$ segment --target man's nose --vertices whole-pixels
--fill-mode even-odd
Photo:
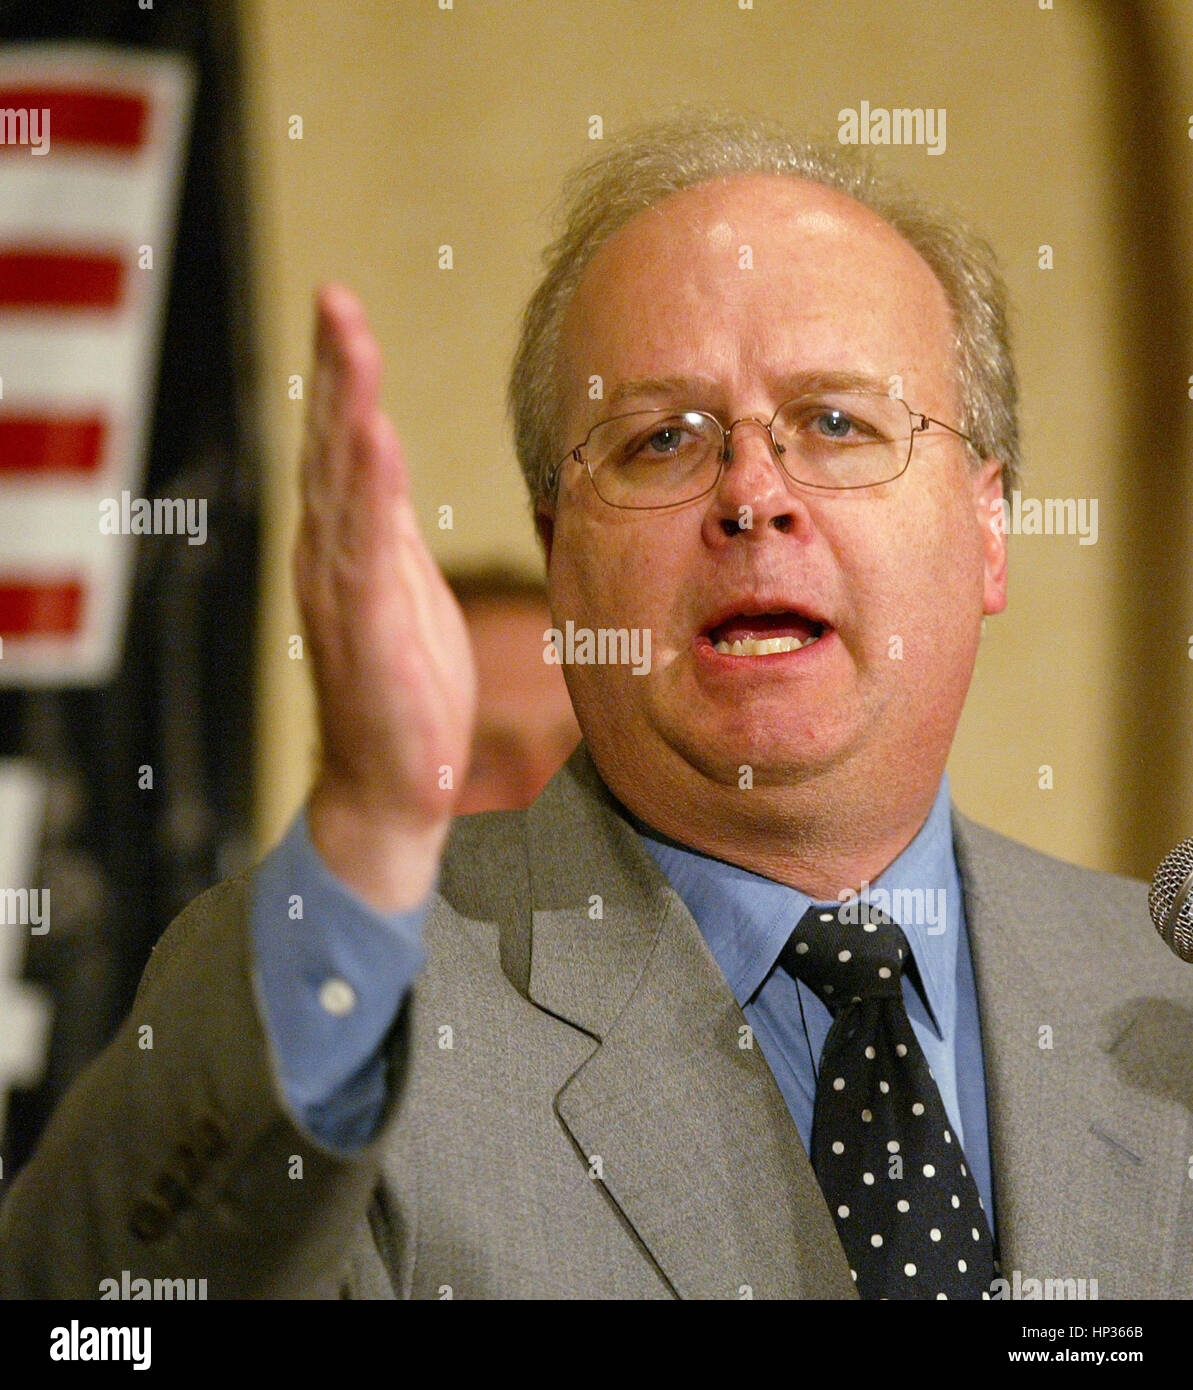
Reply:
[[[744,530],[773,528],[788,532],[807,515],[805,504],[782,467],[773,438],[765,421],[755,417],[745,417],[733,422],[726,433],[725,446],[726,455],[715,494],[714,519],[724,534],[732,536]]]

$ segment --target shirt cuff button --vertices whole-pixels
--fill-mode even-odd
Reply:
[[[357,1001],[356,993],[352,986],[340,978],[332,977],[323,983],[319,991],[319,1002],[324,1011],[337,1018],[346,1017],[354,1008]]]

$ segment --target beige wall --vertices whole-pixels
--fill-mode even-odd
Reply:
[[[1190,760],[1180,744],[1190,711],[1187,636],[1193,629],[1193,565],[1180,572],[1188,503],[1184,441],[1174,439],[1171,457],[1141,459],[1131,452],[1131,416],[1146,408],[1123,304],[1133,274],[1122,206],[1122,78],[1109,59],[1111,6],[939,0],[842,0],[658,3],[635,0],[458,0],[446,11],[433,0],[367,0],[351,6],[308,0],[245,0],[257,265],[265,350],[263,382],[271,452],[260,747],[262,842],[276,837],[304,795],[313,741],[305,671],[286,654],[296,624],[286,571],[302,405],[287,400],[287,377],[308,371],[310,292],[323,279],[344,278],[364,296],[388,359],[386,399],[408,446],[420,514],[442,561],[494,554],[537,561],[503,412],[504,373],[562,172],[592,152],[588,118],[600,114],[606,134],[681,99],[784,116],[813,134],[835,138],[839,108],[860,104],[947,108],[947,152],[892,149],[889,165],[927,192],[965,211],[999,252],[1012,291],[1023,392],[1027,495],[1099,499],[1099,542],[1081,547],[1075,537],[1013,537],[1010,610],[991,622],[950,768],[955,796],[967,812],[1034,845],[1093,866],[1148,872],[1167,835],[1193,830]],[[1124,636],[1124,617],[1146,603],[1149,582],[1134,561],[1141,524],[1174,556],[1164,630]],[[1174,85],[1193,90],[1193,6],[1157,1],[1148,8],[1163,32]],[[1173,765],[1171,794],[1151,819],[1131,809],[1152,802],[1140,779],[1154,732],[1162,725]],[[1139,467],[1171,472],[1178,485],[1171,512],[1140,517],[1131,505]],[[1160,123],[1184,181],[1182,208],[1193,202],[1186,112],[1173,106]],[[1193,359],[1175,376],[1143,387],[1182,393]],[[454,530],[435,530],[438,506],[454,507]],[[454,269],[437,268],[437,247],[453,246]],[[1038,268],[1038,247],[1053,246],[1055,269]],[[292,115],[302,116],[303,139],[287,138]],[[1043,764],[1052,767],[1053,790],[1038,786]]]

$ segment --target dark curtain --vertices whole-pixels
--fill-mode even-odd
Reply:
[[[24,977],[50,994],[56,1017],[46,1073],[36,1090],[12,1093],[4,1150],[6,1179],[27,1159],[52,1109],[81,1067],[108,1041],[129,1008],[148,953],[173,915],[202,889],[246,865],[251,807],[253,655],[257,590],[259,446],[253,417],[254,355],[242,145],[241,81],[233,4],[160,2],[146,11],[130,0],[0,0],[0,43],[73,40],[184,53],[195,66],[198,78],[160,355],[144,495],[206,497],[209,540],[195,547],[166,536],[140,536],[122,662],[117,677],[103,689],[0,691],[0,755],[33,758],[50,781],[40,886],[51,888],[51,930],[29,940]],[[155,769],[153,791],[139,790],[137,769],[147,763]]]
[[[1122,460],[1130,481],[1123,489],[1119,527],[1132,538],[1131,571],[1117,605],[1119,641],[1109,657],[1129,670],[1116,720],[1123,793],[1118,804],[1118,828],[1124,849],[1120,872],[1150,879],[1161,857],[1190,831],[1185,812],[1189,776],[1193,771],[1186,724],[1193,684],[1187,645],[1193,624],[1188,602],[1188,549],[1184,531],[1193,508],[1193,439],[1187,381],[1193,368],[1193,306],[1185,289],[1190,250],[1182,229],[1180,175],[1192,149],[1186,136],[1190,108],[1171,57],[1176,40],[1162,8],[1143,0],[1103,0],[1090,11],[1102,51],[1118,162],[1112,230],[1117,244],[1119,329],[1129,347],[1130,397],[1137,403],[1120,422]]]

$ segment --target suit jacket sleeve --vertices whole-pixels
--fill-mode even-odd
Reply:
[[[249,924],[251,882],[245,876],[220,885],[191,904],[165,933],[147,968],[133,1008],[115,1039],[80,1077],[51,1121],[36,1154],[18,1176],[0,1212],[0,1297],[97,1297],[104,1278],[206,1278],[208,1297],[314,1297],[394,1293],[385,1285],[402,1252],[393,1250],[383,1265],[369,1238],[368,1210],[377,1178],[378,1150],[388,1122],[367,1148],[345,1155],[321,1144],[296,1124],[276,1083],[252,975]],[[399,1107],[408,1041],[405,1008],[390,1037],[390,1118]],[[403,1222],[391,1213],[386,1228],[400,1232]]]

